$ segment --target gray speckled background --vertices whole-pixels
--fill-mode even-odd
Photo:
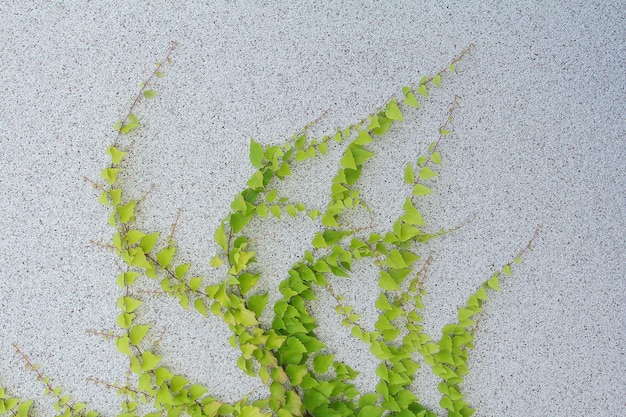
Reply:
[[[626,173],[626,8],[621,1],[496,2],[426,1],[280,2],[271,6],[242,1],[51,2],[6,0],[0,3],[0,214],[0,384],[13,395],[35,399],[33,416],[53,416],[50,401],[10,344],[16,343],[76,400],[88,401],[105,417],[119,413],[116,392],[87,381],[90,376],[123,383],[126,367],[114,344],[86,331],[113,328],[117,312],[114,256],[89,242],[110,237],[106,211],[83,176],[97,178],[107,159],[104,150],[113,138],[112,124],[173,39],[180,43],[156,98],[140,111],[145,126],[137,135],[126,177],[135,196],[155,185],[138,217],[147,230],[166,230],[182,207],[177,233],[181,259],[193,260],[196,273],[209,273],[213,232],[253,170],[247,162],[249,137],[266,144],[280,142],[328,109],[317,130],[322,134],[360,119],[401,87],[437,70],[472,41],[478,46],[424,108],[407,116],[409,120],[372,147],[377,153],[363,175],[363,192],[382,231],[398,213],[407,190],[401,183],[403,164],[416,158],[432,139],[454,94],[462,97],[456,120],[456,135],[442,146],[444,166],[421,210],[431,230],[460,224],[476,213],[473,223],[423,249],[435,257],[427,285],[426,328],[435,336],[473,289],[524,246],[538,224],[543,226],[534,248],[488,304],[471,358],[465,389],[479,416],[614,416],[626,414]],[[227,344],[228,329],[220,320],[182,311],[168,298],[144,295],[151,304],[141,312],[164,336],[160,346],[166,364],[211,388],[213,394],[230,401],[259,388],[261,382],[244,376],[234,365],[238,353]],[[315,230],[304,220],[260,225],[257,234],[260,267],[277,278],[299,257]],[[321,314],[319,332],[342,359],[363,371],[357,382],[365,388],[374,386],[372,355],[350,339],[333,315]],[[301,199],[322,207],[337,161],[330,156],[297,169],[284,192],[301,192]],[[369,316],[376,278],[364,264],[351,280],[338,281],[335,288]],[[422,371],[416,391],[427,404],[437,405],[436,380]],[[328,309],[328,296],[321,293],[315,311]]]

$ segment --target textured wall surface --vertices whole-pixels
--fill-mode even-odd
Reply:
[[[423,250],[435,257],[427,285],[426,328],[434,336],[475,288],[526,244],[538,224],[543,226],[532,250],[489,303],[479,329],[465,389],[479,416],[614,416],[626,414],[626,105],[626,6],[620,1],[499,2],[495,1],[351,1],[281,1],[269,6],[246,1],[2,1],[0,5],[0,270],[0,384],[13,395],[35,399],[34,416],[53,416],[51,401],[42,396],[43,389],[12,347],[14,342],[75,399],[90,402],[104,417],[118,414],[119,399],[114,391],[88,381],[91,376],[123,384],[127,367],[112,343],[87,331],[113,329],[117,312],[116,261],[113,255],[89,242],[110,239],[107,211],[83,176],[96,179],[108,159],[104,151],[113,138],[113,123],[127,108],[127,102],[173,39],[180,44],[157,89],[161,95],[139,110],[144,126],[136,136],[125,180],[137,197],[154,185],[138,216],[145,229],[167,231],[181,207],[177,233],[181,258],[190,260],[198,274],[210,274],[214,230],[253,171],[247,159],[250,136],[264,144],[279,143],[327,110],[317,129],[322,134],[357,121],[406,85],[440,69],[472,41],[478,46],[426,106],[372,147],[377,154],[363,174],[363,192],[382,231],[398,214],[408,189],[402,184],[402,168],[427,148],[455,93],[461,96],[454,137],[442,145],[444,166],[421,210],[431,231],[462,224],[475,213],[474,221]],[[141,312],[164,335],[160,347],[167,365],[208,386],[217,397],[232,401],[263,385],[236,369],[237,352],[227,344],[228,328],[219,320],[184,311],[168,297],[144,294],[150,306]],[[314,232],[306,222],[290,221],[258,227],[259,267],[275,278],[266,285],[273,286],[307,246]],[[363,372],[357,383],[366,390],[375,384],[373,355],[351,339],[332,314],[321,313],[319,332],[341,358]],[[311,205],[323,207],[338,161],[331,156],[300,166],[284,191],[298,193]],[[370,311],[377,280],[365,266],[360,273],[335,285],[359,309]],[[436,380],[423,370],[414,389],[426,403],[437,406]],[[322,294],[314,309],[322,313],[331,303]]]

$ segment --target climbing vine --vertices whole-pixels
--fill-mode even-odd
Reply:
[[[424,282],[433,257],[421,258],[417,249],[447,231],[428,233],[419,210],[421,197],[431,193],[430,182],[437,176],[442,162],[440,143],[453,132],[454,114],[459,108],[459,98],[455,96],[434,140],[422,155],[404,168],[404,182],[411,191],[405,198],[402,213],[385,234],[371,233],[366,229],[352,227],[345,216],[357,208],[369,208],[360,194],[359,180],[373,154],[370,144],[386,133],[393,124],[403,122],[406,109],[427,103],[431,88],[440,88],[444,79],[455,73],[456,66],[473,48],[472,44],[440,71],[402,89],[402,96],[389,98],[382,106],[358,122],[318,140],[308,136],[310,125],[281,145],[265,146],[251,139],[248,158],[255,171],[242,191],[233,198],[230,212],[220,223],[214,235],[217,251],[210,264],[223,278],[208,286],[204,277],[189,274],[190,264],[179,259],[173,232],[164,240],[159,232],[144,230],[134,214],[141,201],[128,199],[120,175],[128,160],[126,137],[141,126],[137,112],[139,103],[157,96],[154,80],[161,78],[176,46],[175,42],[141,87],[126,116],[115,124],[116,140],[106,149],[111,161],[101,172],[103,182],[92,183],[100,191],[99,201],[110,208],[109,224],[116,230],[108,247],[122,259],[124,268],[116,278],[122,293],[118,300],[117,332],[105,334],[128,359],[130,373],[124,386],[95,380],[117,390],[123,398],[118,417],[232,416],[239,417],[280,416],[434,417],[436,412],[423,405],[411,389],[420,364],[426,364],[439,379],[440,405],[450,417],[468,417],[475,413],[460,389],[466,375],[478,317],[491,291],[498,290],[500,281],[530,248],[534,238],[507,263],[489,277],[458,310],[456,322],[445,325],[437,341],[423,330]],[[269,388],[269,397],[253,401],[245,397],[231,404],[219,400],[219,395],[164,366],[157,345],[149,343],[154,332],[150,323],[139,322],[137,313],[145,302],[134,286],[144,279],[157,280],[164,291],[184,308],[221,317],[231,330],[230,344],[241,352],[237,364],[248,376],[257,377]],[[257,249],[246,232],[251,219],[308,217],[318,228],[307,251],[285,274],[279,286],[280,299],[268,307],[269,294],[258,290],[257,285],[264,277],[255,267]],[[316,334],[317,320],[310,312],[309,303],[316,299],[316,290],[327,290],[336,302],[335,311],[354,338],[364,343],[379,362],[375,372],[379,380],[373,392],[360,392],[353,383],[358,371],[339,361]],[[303,160],[323,157],[334,141],[345,146],[330,188],[330,201],[325,209],[317,210],[279,194],[276,185],[292,175],[292,169]],[[332,288],[333,277],[350,278],[354,261],[369,261],[377,268],[379,294],[374,304],[379,314],[373,327],[362,324],[360,313]],[[58,416],[94,417],[99,414],[83,403],[74,401],[48,379],[19,347],[14,346],[54,399]],[[27,416],[32,403],[9,396],[0,388],[0,415]],[[259,320],[265,310],[273,311],[272,323],[264,324]],[[148,414],[138,411],[146,403],[153,408]]]

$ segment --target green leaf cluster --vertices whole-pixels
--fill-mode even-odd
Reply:
[[[357,416],[435,417],[436,413],[423,405],[412,390],[421,361],[440,379],[441,406],[452,417],[468,417],[474,413],[460,388],[466,375],[477,324],[490,291],[498,290],[500,277],[509,274],[529,245],[478,288],[458,310],[457,321],[443,327],[441,339],[433,340],[423,329],[421,312],[426,294],[423,286],[432,257],[421,259],[422,247],[441,233],[428,233],[420,208],[423,197],[430,194],[442,163],[439,142],[453,132],[453,114],[459,106],[456,97],[447,117],[427,151],[404,169],[403,180],[411,190],[405,198],[401,213],[384,236],[351,226],[346,215],[359,207],[369,209],[359,190],[361,174],[375,154],[371,145],[398,123],[403,122],[409,108],[418,108],[425,104],[431,88],[440,88],[444,78],[455,71],[456,65],[471,47],[435,75],[423,78],[417,85],[403,87],[401,97],[393,97],[361,121],[318,140],[308,137],[308,126],[281,145],[266,146],[250,138],[249,160],[254,170],[244,189],[233,198],[228,215],[221,221],[214,234],[216,253],[211,263],[217,273],[209,280],[191,273],[192,264],[180,260],[174,238],[160,239],[161,233],[142,230],[135,215],[140,202],[127,198],[119,179],[129,152],[117,141],[106,150],[112,161],[101,172],[103,180],[99,201],[112,209],[108,222],[116,229],[110,245],[125,265],[116,280],[123,293],[119,298],[115,345],[125,357],[137,383],[116,387],[124,399],[119,416],[136,417],[140,405],[152,407],[153,411],[143,416],[231,416],[252,417]],[[242,371],[263,381],[270,395],[254,402],[245,397],[233,403],[220,402],[218,394],[168,369],[159,350],[153,324],[138,320],[145,298],[133,288],[142,279],[156,279],[164,293],[203,316],[216,315],[227,324],[232,334],[228,342],[240,352],[237,364]],[[246,232],[251,219],[265,220],[271,216],[280,219],[283,215],[308,218],[320,227],[301,259],[288,270],[279,286],[280,298],[268,307],[269,295],[257,287],[263,278],[255,266],[258,249]],[[316,334],[318,322],[309,310],[320,291],[328,291],[336,300],[335,311],[357,341],[366,345],[378,362],[376,373],[378,381],[374,392],[360,392],[353,383],[359,372],[338,360],[336,355]],[[300,161],[323,157],[330,146],[345,146],[330,187],[330,201],[324,210],[316,210],[278,194],[276,185],[290,177]],[[371,329],[361,324],[361,315],[332,289],[336,279],[351,279],[354,261],[369,262],[378,268],[377,320]],[[83,403],[75,403],[44,379],[49,394],[55,397],[59,415],[94,417]],[[0,389],[0,414],[27,416],[31,402],[10,398]],[[126,135],[140,126],[134,103],[125,119],[114,126],[119,135]],[[158,96],[145,82],[135,102]],[[152,76],[163,77],[161,67],[168,57],[158,65]],[[260,317],[271,317],[269,324]]]

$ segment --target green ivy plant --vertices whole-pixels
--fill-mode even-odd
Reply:
[[[357,123],[317,140],[308,136],[308,127],[281,145],[265,146],[251,139],[249,153],[250,162],[255,169],[246,186],[232,201],[230,213],[220,222],[214,237],[218,250],[210,265],[225,274],[218,284],[205,285],[205,278],[188,274],[190,264],[179,259],[173,235],[163,240],[159,232],[143,230],[134,213],[140,201],[127,198],[120,175],[129,157],[123,139],[141,126],[136,110],[141,101],[155,97],[154,80],[162,77],[165,64],[170,62],[175,43],[143,84],[126,117],[116,123],[117,138],[107,149],[111,162],[102,171],[103,183],[93,183],[100,191],[99,201],[111,209],[108,223],[116,230],[109,246],[123,262],[125,268],[116,279],[122,293],[118,300],[118,333],[110,334],[120,353],[127,356],[132,376],[124,386],[109,384],[123,395],[119,417],[138,417],[140,407],[153,407],[144,417],[215,416],[255,417],[274,416],[436,417],[435,412],[422,405],[410,387],[422,362],[439,378],[440,404],[450,417],[470,417],[474,412],[460,387],[468,373],[468,356],[473,344],[478,317],[491,291],[499,289],[499,282],[531,247],[534,238],[508,263],[489,277],[458,310],[458,321],[444,326],[441,337],[436,341],[423,330],[422,319],[425,274],[433,258],[421,259],[416,250],[444,232],[427,233],[419,209],[421,197],[432,192],[428,185],[437,174],[443,161],[438,146],[453,130],[454,113],[460,105],[456,96],[448,114],[427,151],[404,169],[404,181],[411,190],[403,205],[403,212],[384,235],[352,227],[344,218],[347,213],[367,204],[360,196],[359,179],[373,153],[369,145],[396,124],[403,121],[405,109],[426,104],[431,88],[439,88],[444,78],[453,74],[457,63],[473,49],[473,44],[461,52],[450,64],[433,75],[422,78],[417,85],[403,87],[403,96],[390,98],[382,106]],[[144,302],[134,286],[142,279],[158,280],[163,291],[177,300],[183,308],[221,317],[231,330],[230,344],[241,352],[237,364],[249,376],[259,378],[269,389],[269,397],[254,401],[245,397],[233,403],[220,402],[217,394],[164,366],[158,350],[151,342],[152,324],[138,321],[137,314]],[[273,306],[268,306],[269,294],[256,289],[262,274],[254,268],[258,249],[245,232],[252,218],[262,219],[306,216],[319,227],[303,257],[288,270],[279,286],[281,297]],[[316,299],[316,290],[328,290],[336,301],[336,312],[355,339],[362,341],[379,362],[375,372],[379,380],[373,392],[360,392],[353,383],[358,371],[339,361],[316,334],[317,320],[309,312],[309,302]],[[308,159],[323,157],[333,141],[346,146],[330,188],[330,201],[325,210],[316,210],[278,194],[276,185],[290,176],[295,165]],[[350,278],[353,262],[367,259],[378,268],[379,295],[374,303],[379,315],[372,329],[360,322],[359,312],[332,289],[334,277]],[[76,402],[49,381],[20,349],[15,347],[54,399],[58,416],[93,417],[99,415],[84,403]],[[0,415],[27,417],[32,403],[9,396],[0,388]],[[272,323],[264,324],[259,320],[264,310],[273,310]]]

